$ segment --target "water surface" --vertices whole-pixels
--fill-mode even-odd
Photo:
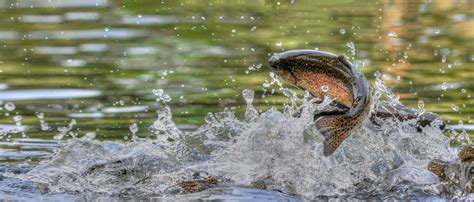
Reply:
[[[129,141],[133,138],[130,126],[136,125],[136,135],[143,137],[155,136],[149,129],[158,117],[157,89],[163,89],[171,98],[170,105],[177,128],[192,132],[202,125],[208,112],[234,111],[243,120],[246,107],[241,91],[247,88],[255,90],[254,106],[262,112],[276,106],[280,110],[291,101],[275,85],[268,87],[264,84],[272,80],[268,73],[267,58],[274,53],[292,49],[317,49],[344,55],[354,61],[373,84],[375,71],[381,72],[381,77],[405,105],[440,114],[459,133],[474,134],[472,120],[474,105],[471,94],[474,84],[474,12],[473,1],[353,1],[349,0],[327,1],[240,1],[236,3],[213,1],[190,2],[186,1],[159,2],[150,0],[137,2],[90,0],[85,1],[61,0],[42,1],[22,0],[14,1],[0,0],[0,154],[2,165],[26,165],[34,167],[39,161],[49,158],[63,140],[93,134],[97,140]]]

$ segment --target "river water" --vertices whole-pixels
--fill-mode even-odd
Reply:
[[[474,2],[469,0],[455,1],[428,0],[359,1],[344,0],[332,1],[244,1],[224,3],[220,1],[164,1],[52,0],[44,1],[22,0],[0,0],[0,172],[0,199],[14,199],[77,200],[82,198],[105,199],[167,197],[163,199],[233,199],[296,200],[338,195],[361,197],[365,194],[375,198],[408,197],[436,198],[438,191],[424,186],[435,181],[422,167],[434,158],[453,159],[457,148],[448,148],[450,140],[454,142],[474,133],[474,103],[471,97],[474,81]],[[278,85],[269,74],[267,60],[272,54],[292,49],[317,49],[344,55],[356,64],[373,85],[378,77],[394,94],[392,99],[421,111],[440,113],[453,131],[428,130],[423,137],[390,125],[384,137],[364,127],[356,132],[340,153],[329,159],[318,156],[319,135],[299,142],[311,121],[306,117],[292,118],[285,106],[304,106],[303,92],[287,85]],[[174,195],[168,190],[176,182],[202,170],[234,182],[220,188],[193,195]],[[417,183],[406,192],[400,191],[402,185],[388,181],[410,174],[423,177],[409,179]],[[252,181],[266,179],[270,192],[250,188]],[[136,173],[124,179],[114,174],[123,166]],[[255,94],[253,98],[241,96],[244,89],[252,89],[243,95]],[[364,144],[369,146],[351,150],[351,146]],[[365,189],[352,186],[366,181]],[[412,147],[401,147],[408,138]],[[96,165],[102,165],[92,173],[87,171]],[[137,183],[144,174],[149,181]],[[253,107],[263,114],[254,117]],[[381,149],[370,157],[371,148]],[[296,93],[298,100],[291,96],[290,92]],[[372,159],[388,159],[384,163]],[[378,146],[377,140],[387,144]]]

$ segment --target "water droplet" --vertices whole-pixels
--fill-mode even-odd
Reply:
[[[445,63],[447,60],[447,56],[446,55],[442,55],[442,60],[441,58],[442,63]]]
[[[448,87],[446,82],[443,82],[441,86],[441,89],[445,91],[445,89],[446,91]]]
[[[436,34],[440,34],[440,29],[438,28],[434,30],[435,35]]]
[[[458,124],[461,128],[463,126],[463,122],[464,121],[460,120],[459,119]]]
[[[64,138],[65,134],[66,133],[60,133],[56,135],[53,137],[53,139],[58,140],[60,140]]]
[[[424,108],[425,104],[423,100],[419,100],[418,103],[418,107],[420,110],[424,110]]]
[[[452,103],[451,107],[454,112],[458,112],[459,111],[459,107],[457,105],[453,104]]]
[[[50,129],[49,125],[47,125],[49,124],[45,122],[41,122],[40,126],[42,131],[46,131]]]
[[[346,32],[346,30],[342,28],[339,30],[340,34],[344,35]]]
[[[379,78],[381,74],[380,73],[379,71],[376,71],[374,74],[375,77],[378,78]]]
[[[23,118],[21,115],[17,115],[13,117],[13,119],[17,126],[20,126],[21,124],[21,122]]]
[[[208,123],[212,123],[216,121],[216,119],[212,113],[210,112],[209,111],[205,118],[205,122]]]
[[[167,94],[165,94],[162,96],[162,100],[165,102],[169,102],[173,99]]]
[[[397,33],[393,31],[390,31],[388,34],[388,36],[393,37],[398,37]]]
[[[87,132],[84,136],[85,139],[91,140],[95,139],[96,135],[96,132]]]
[[[138,127],[136,123],[134,123],[129,126],[129,130],[131,131],[133,135],[135,135],[139,128]]]
[[[152,91],[155,96],[160,97],[163,95],[163,89],[153,89]]]
[[[438,55],[438,50],[436,48],[433,53],[435,57],[436,56]]]
[[[329,87],[327,85],[323,85],[322,87],[321,85],[321,90],[326,93],[327,92],[329,91]]]
[[[264,88],[267,88],[271,86],[271,83],[267,82],[265,82],[262,84]]]
[[[247,104],[248,104],[252,103],[254,98],[254,94],[255,94],[253,90],[249,89],[244,89],[242,92],[242,94]]]
[[[4,106],[7,111],[12,111],[16,108],[15,107],[14,103],[10,102],[6,102]]]
[[[460,90],[462,91],[461,92],[464,94],[468,91],[464,88]]]
[[[44,113],[40,113],[36,114],[36,116],[40,119],[44,119]]]

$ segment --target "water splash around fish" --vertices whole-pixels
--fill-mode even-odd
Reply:
[[[436,175],[427,169],[429,163],[436,158],[450,163],[458,160],[458,149],[450,146],[450,139],[436,126],[425,127],[421,133],[416,130],[415,124],[409,121],[389,120],[379,127],[383,130],[374,130],[365,126],[354,130],[335,153],[327,158],[322,152],[324,138],[313,126],[313,114],[328,107],[331,100],[327,98],[318,104],[314,103],[311,97],[306,96],[302,98],[291,96],[293,102],[302,104],[286,107],[282,112],[275,108],[259,113],[252,104],[254,92],[246,89],[243,94],[247,102],[246,116],[244,120],[237,119],[234,112],[209,113],[205,118],[206,123],[199,127],[196,131],[186,132],[179,130],[174,123],[168,106],[163,105],[158,112],[159,118],[150,129],[158,132],[155,140],[135,138],[132,142],[117,142],[92,140],[87,138],[74,138],[66,141],[53,157],[24,174],[12,174],[6,177],[19,178],[33,183],[40,193],[51,194],[61,194],[156,197],[171,196],[176,198],[188,196],[180,185],[181,182],[192,180],[195,173],[204,173],[217,179],[217,187],[244,187],[276,191],[301,198],[310,199],[326,196],[342,196],[363,198],[396,196],[401,193],[408,197],[421,193],[427,195],[443,195],[443,184]],[[373,92],[373,107],[381,102],[396,102],[395,98],[378,79]],[[462,199],[472,198],[472,194],[459,190],[446,196]],[[279,86],[290,95],[294,95],[293,91]],[[166,141],[172,137],[175,141]],[[293,116],[298,112],[300,116]]]

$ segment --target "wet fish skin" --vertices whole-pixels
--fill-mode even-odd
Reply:
[[[319,97],[326,96],[330,96],[336,103],[340,103],[349,110],[339,110],[315,115],[315,127],[325,136],[324,149],[323,154],[327,156],[331,155],[350,134],[353,129],[360,127],[363,121],[368,117],[370,109],[370,101],[369,84],[367,80],[361,72],[343,56],[339,56],[326,52],[311,50],[293,50],[274,55],[268,60],[272,71],[285,80],[298,87],[308,91],[315,96]],[[323,89],[327,86],[327,90]]]

